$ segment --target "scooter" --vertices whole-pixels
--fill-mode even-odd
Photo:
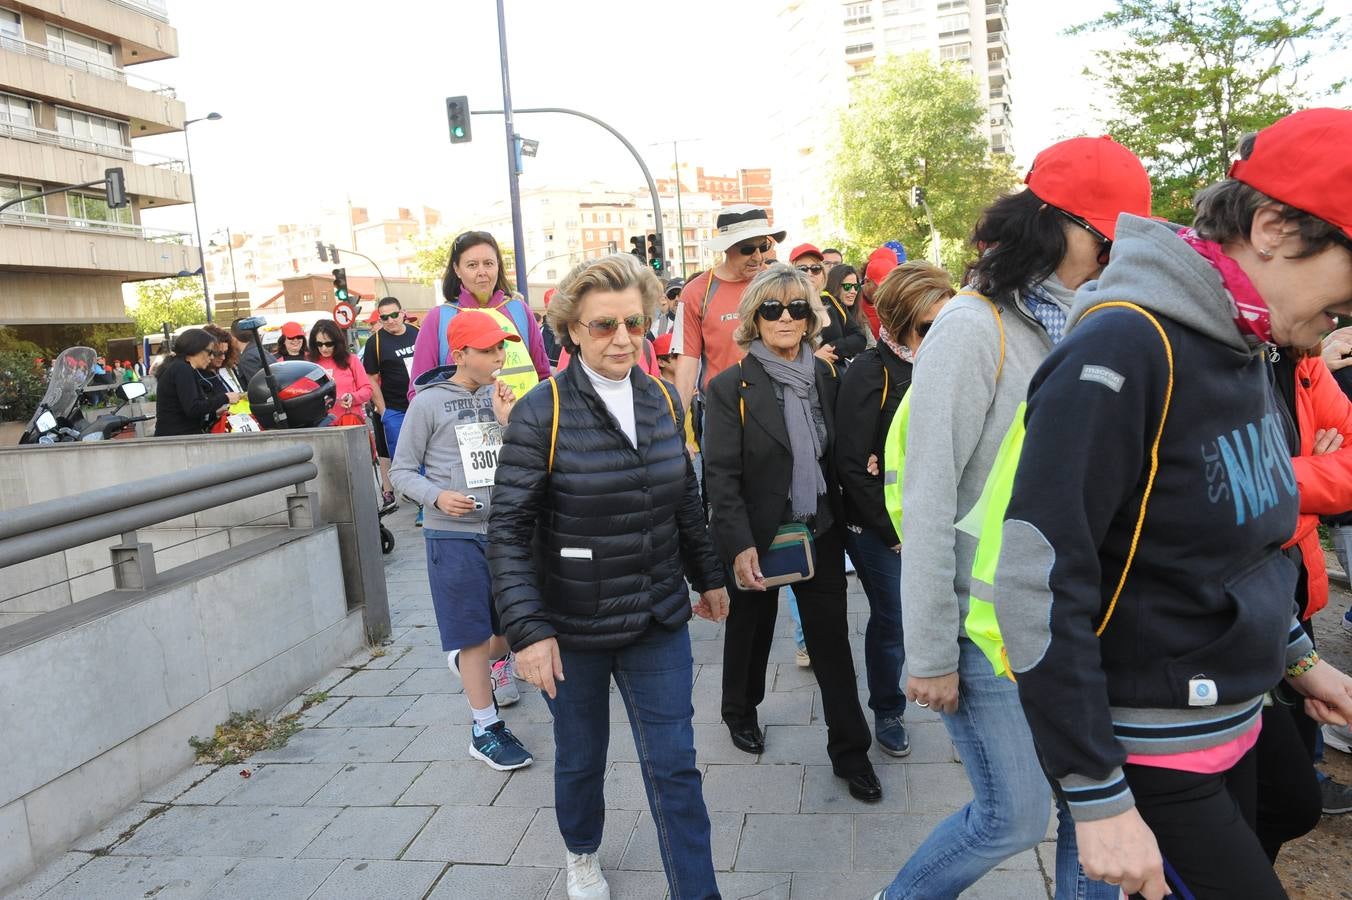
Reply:
[[[89,347],[72,347],[62,352],[53,363],[46,391],[19,441],[20,445],[109,440],[119,436],[138,422],[151,420],[155,416],[125,416],[120,413],[130,401],[144,397],[147,391],[143,382],[130,382],[119,385],[94,384],[97,353]],[[82,408],[84,400],[110,390],[123,401],[112,414],[102,414],[92,421],[86,419]]]

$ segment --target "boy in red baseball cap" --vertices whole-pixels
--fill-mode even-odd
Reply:
[[[450,377],[415,386],[416,393],[404,419],[389,476],[398,491],[424,506],[428,575],[440,637],[451,671],[461,677],[473,718],[468,754],[498,771],[508,771],[530,765],[533,757],[500,719],[496,708],[516,703],[520,696],[513,679],[509,655],[494,608],[486,550],[486,532],[502,430],[516,399],[510,388],[496,380],[504,363],[506,342],[521,340],[516,334],[504,330],[490,314],[465,309],[451,319],[446,338],[455,368]]]

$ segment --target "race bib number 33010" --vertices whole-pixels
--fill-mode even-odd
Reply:
[[[502,445],[502,428],[497,422],[476,422],[456,426],[456,433],[465,473],[467,487],[473,488],[493,485],[499,453]]]

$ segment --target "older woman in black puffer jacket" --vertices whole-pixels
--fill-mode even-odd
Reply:
[[[603,785],[609,729],[609,685],[613,675],[628,712],[672,898],[718,897],[711,856],[710,831],[693,744],[692,657],[687,624],[693,612],[718,622],[728,611],[723,575],[706,530],[698,487],[685,449],[683,412],[675,388],[647,374],[635,364],[663,288],[654,275],[630,256],[617,254],[582,264],[562,280],[548,310],[548,323],[575,361],[564,372],[531,390],[514,408],[499,457],[490,521],[488,554],[500,624],[516,655],[517,676],[543,689],[554,717],[556,815],[566,847],[570,896],[606,896],[597,859],[604,819]],[[701,595],[692,608],[686,578]]]

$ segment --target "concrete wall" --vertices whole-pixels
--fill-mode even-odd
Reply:
[[[364,640],[360,614],[349,610],[340,566],[338,528],[330,526],[313,531],[276,533],[177,570],[176,577],[147,592],[112,592],[0,631],[0,759],[0,888],[21,878],[85,833],[97,828],[193,761],[187,738],[207,735],[232,712],[276,709],[358,649]]]
[[[321,521],[337,526],[343,580],[349,609],[362,608],[367,629],[373,638],[385,637],[389,630],[389,617],[376,511],[378,503],[366,430],[359,428],[325,428],[304,430],[0,448],[0,513],[33,503],[154,476],[152,475],[234,459],[301,442],[311,445],[319,474],[309,489],[318,494]],[[111,538],[7,568],[0,579],[0,635],[5,627],[113,589],[108,548],[121,539]],[[140,532],[140,539],[156,548],[156,566],[160,572],[286,528],[286,488],[172,520]]]

